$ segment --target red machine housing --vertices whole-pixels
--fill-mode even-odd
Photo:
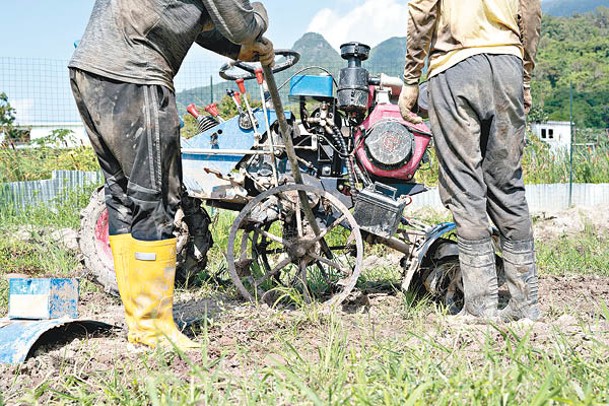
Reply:
[[[379,104],[372,111],[362,124],[363,129],[358,129],[355,135],[355,145],[357,146],[355,152],[359,164],[369,173],[378,177],[408,181],[412,180],[418,168],[431,139],[431,130],[423,123],[414,125],[403,120],[398,106],[393,104]],[[403,166],[393,169],[385,169],[376,164],[371,160],[366,152],[364,142],[365,133],[376,124],[384,120],[396,121],[407,127],[414,137],[414,146],[411,158]],[[384,143],[385,148],[397,148],[398,146],[392,143],[398,142],[398,139],[387,138]]]

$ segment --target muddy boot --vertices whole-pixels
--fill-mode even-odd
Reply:
[[[462,310],[457,316],[471,316],[490,320],[497,317],[498,309],[498,289],[494,248],[490,238],[478,241],[470,241],[459,238],[458,243],[460,265],[463,279],[464,299],[464,305]]]
[[[519,241],[515,242],[502,240],[503,261],[506,281],[511,298],[506,307],[500,311],[499,316],[503,321],[513,321],[525,318],[535,321],[542,317],[538,303],[538,279],[536,270],[533,240]]]
[[[133,312],[133,304],[130,296],[130,292],[128,285],[127,275],[132,265],[131,259],[132,257],[132,247],[133,239],[131,234],[122,234],[109,237],[110,244],[113,256],[114,268],[120,297],[124,306],[127,328],[132,321],[131,316]]]
[[[160,346],[170,348],[174,346],[182,350],[197,349],[201,346],[192,341],[177,328],[173,318],[174,285],[176,269],[176,238],[167,240],[150,242],[133,240],[132,247],[132,266],[127,275],[129,298],[131,302],[133,311],[128,317],[129,330],[128,337],[129,342],[142,344],[152,347]]]

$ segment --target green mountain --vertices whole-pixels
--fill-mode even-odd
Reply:
[[[601,7],[591,13],[579,14],[569,17],[556,17],[546,13],[543,19],[542,34],[532,86],[534,102],[534,109],[530,119],[569,120],[569,91],[571,84],[574,91],[574,116],[576,124],[581,127],[609,128],[609,8]],[[307,33],[293,45],[293,49],[301,53],[301,61],[290,70],[277,75],[278,84],[283,83],[291,75],[306,66],[322,66],[336,75],[346,64],[337,51],[319,34]],[[399,77],[402,73],[406,42],[405,38],[394,37],[382,42],[371,50],[370,57],[363,65],[373,74],[383,73]],[[177,93],[177,98],[182,111],[186,105],[194,101],[199,105],[206,104],[210,96],[211,90],[208,86]],[[591,0],[580,0],[580,2],[569,2],[565,0],[547,0],[542,4],[550,10],[559,5],[578,4],[582,5],[591,3]],[[216,84],[213,91],[215,100],[220,100],[224,93],[227,83]],[[254,82],[249,84],[249,91],[258,94],[257,88]],[[283,97],[287,96],[287,85],[282,92]],[[306,73],[316,74],[314,70]]]
[[[544,14],[554,16],[572,16],[576,14],[585,13],[593,11],[597,8],[603,6],[607,7],[609,5],[607,0],[545,0],[542,4]]]
[[[292,48],[295,51],[300,53],[301,59],[297,66],[301,68],[308,66],[320,66],[327,68],[334,72],[341,68],[345,63],[338,51],[333,48],[326,40],[323,36],[317,33],[305,33],[302,38],[296,41]]]
[[[393,37],[379,44],[375,47],[371,49],[369,61],[364,64],[375,73],[384,73],[388,75],[401,77],[403,71],[406,48],[406,37]]]

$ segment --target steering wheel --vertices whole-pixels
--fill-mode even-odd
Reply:
[[[255,63],[249,63],[241,61],[232,61],[223,65],[219,70],[219,74],[223,79],[233,81],[240,79],[248,80],[256,78],[255,71],[260,65]],[[292,50],[275,50],[275,55],[284,57],[272,68],[273,73],[277,73],[285,70],[295,65],[300,60],[300,54]],[[234,68],[238,68],[246,72],[245,74],[236,74],[230,71]]]

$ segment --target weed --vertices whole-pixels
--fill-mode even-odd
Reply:
[[[48,203],[27,206],[25,209],[18,208],[14,206],[2,206],[0,213],[0,230],[9,227],[19,227],[25,225],[31,225],[39,227],[67,228],[78,229],[80,224],[80,212],[89,202],[91,194],[97,185],[90,184],[82,189],[66,190],[61,193],[54,199]]]
[[[570,274],[595,274],[609,276],[609,238],[605,235],[598,233],[594,228],[587,226],[582,233],[572,237],[566,236],[553,240],[545,241],[538,241],[536,244],[536,252],[538,265],[542,272],[549,274],[561,275]]]

